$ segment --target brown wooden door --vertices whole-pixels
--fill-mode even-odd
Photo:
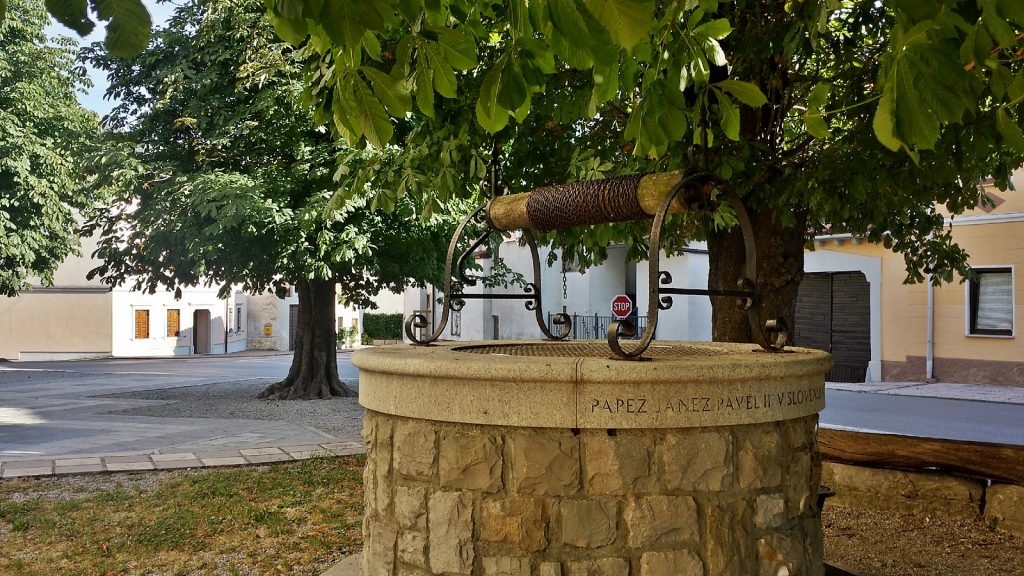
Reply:
[[[870,296],[869,285],[863,273],[855,272],[806,274],[801,283],[795,305],[793,339],[795,345],[827,351],[833,355],[834,366],[826,377],[830,382],[864,382],[871,354],[870,327]]]

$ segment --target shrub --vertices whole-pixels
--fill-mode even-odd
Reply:
[[[363,334],[373,339],[402,339],[403,317],[400,313],[389,314],[384,313],[363,313]]]

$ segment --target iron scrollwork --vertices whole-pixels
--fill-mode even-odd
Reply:
[[[627,320],[616,320],[609,325],[607,336],[608,345],[616,358],[631,360],[642,359],[642,355],[653,341],[660,311],[670,309],[673,304],[673,295],[706,295],[710,297],[736,297],[738,309],[745,310],[755,342],[767,351],[782,351],[788,339],[788,328],[784,318],[777,318],[762,322],[756,304],[759,295],[755,281],[757,270],[756,249],[753,229],[748,213],[738,196],[731,189],[723,188],[723,193],[735,211],[744,240],[745,260],[745,275],[738,280],[736,290],[720,290],[677,288],[671,287],[672,277],[670,273],[660,269],[661,238],[663,225],[675,199],[697,180],[711,178],[707,173],[697,172],[689,175],[679,181],[669,194],[664,197],[654,218],[651,230],[648,275],[648,299],[647,326],[641,339],[633,346],[626,348],[620,340],[636,337],[636,328]]]
[[[533,281],[525,284],[522,294],[502,294],[468,293],[466,287],[476,286],[478,278],[467,274],[469,260],[496,230],[490,224],[485,217],[487,208],[486,204],[467,215],[460,224],[450,242],[446,259],[445,280],[441,305],[442,309],[441,319],[430,335],[422,338],[418,335],[430,325],[430,320],[423,314],[415,313],[405,320],[405,334],[412,343],[418,345],[427,345],[435,341],[443,334],[451,313],[461,311],[466,300],[479,299],[506,300],[525,300],[525,309],[534,312],[538,326],[548,340],[562,340],[568,337],[572,327],[570,317],[564,313],[557,313],[551,322],[559,329],[553,334],[543,319],[540,260],[536,240],[529,230],[523,230],[523,237],[530,251],[533,264]],[[473,222],[485,226],[485,232],[475,239],[466,250],[459,253],[459,242]]]

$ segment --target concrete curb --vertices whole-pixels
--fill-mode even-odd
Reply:
[[[238,449],[208,450],[181,452],[62,457],[44,459],[11,459],[0,461],[0,478],[6,479],[114,472],[207,468],[227,466],[240,466],[302,460],[320,456],[345,456],[365,454],[365,446],[359,442],[341,442],[337,443],[258,447]]]

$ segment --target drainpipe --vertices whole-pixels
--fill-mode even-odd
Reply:
[[[224,354],[226,355],[228,352],[228,321],[230,306],[230,297],[225,298],[225,304],[224,327]]]
[[[926,278],[927,286],[927,328],[926,351],[926,382],[934,382],[934,287],[932,284],[932,277],[929,273]]]

